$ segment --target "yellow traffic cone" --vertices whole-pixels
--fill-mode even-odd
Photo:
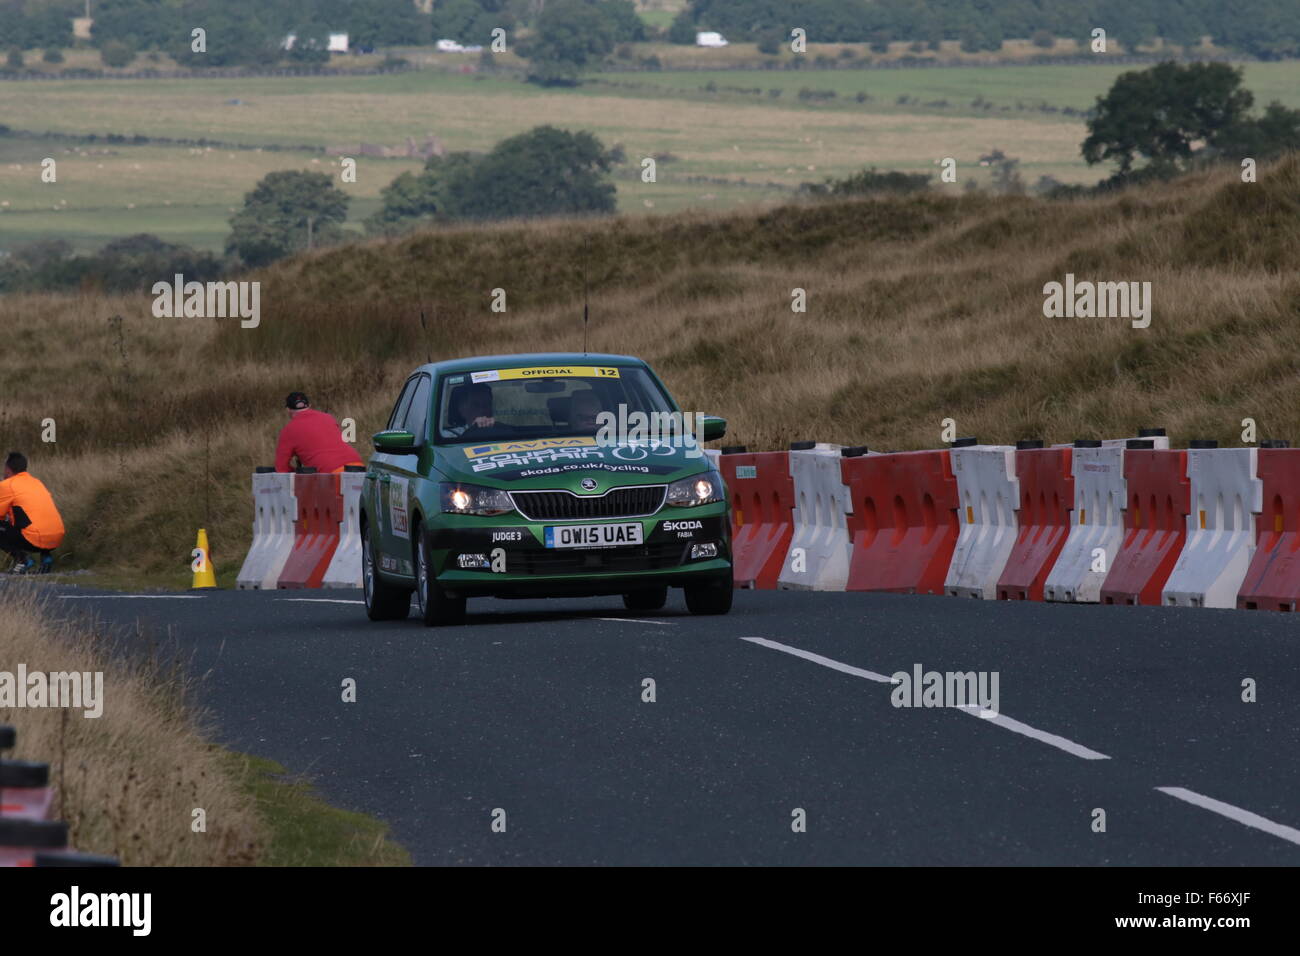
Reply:
[[[212,565],[208,540],[205,529],[199,529],[195,548],[192,553],[193,589],[218,587]]]

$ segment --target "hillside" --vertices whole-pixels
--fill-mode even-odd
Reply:
[[[459,228],[319,252],[262,272],[262,325],[246,331],[230,320],[154,319],[149,297],[59,296],[0,298],[0,321],[8,334],[0,365],[7,388],[0,424],[6,445],[23,449],[60,499],[70,530],[67,563],[183,586],[196,527],[207,522],[221,578],[231,581],[249,539],[248,471],[270,460],[285,392],[303,388],[318,406],[357,421],[358,445],[383,423],[403,375],[424,360],[482,353],[582,348],[583,268],[590,288],[589,349],[640,354],[654,365],[686,408],[724,415],[731,423],[727,442],[772,449],[804,437],[890,449],[936,447],[942,418],[987,442],[1127,435],[1142,425],[1165,425],[1176,443],[1203,436],[1238,445],[1243,417],[1256,419],[1260,436],[1300,438],[1300,408],[1295,400],[1300,339],[1300,157],[1292,156],[1243,185],[1232,170],[1199,175],[1146,191],[1080,201],[932,196],[789,206],[761,213],[701,214]],[[1149,329],[1134,329],[1126,319],[1047,319],[1042,286],[1069,273],[1080,279],[1151,281],[1155,308]],[[808,313],[791,313],[791,289],[807,289]],[[506,289],[508,313],[488,309],[493,288]],[[41,421],[57,422],[57,444],[41,444]]]

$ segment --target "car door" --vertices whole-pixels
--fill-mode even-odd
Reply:
[[[426,372],[413,377],[408,384],[409,393],[395,412],[395,423],[392,428],[410,432],[415,436],[415,451],[402,454],[385,455],[385,474],[380,477],[385,515],[384,528],[386,535],[384,550],[394,563],[393,571],[405,575],[414,575],[411,520],[414,499],[418,490],[420,453],[427,441],[427,429],[432,389],[432,378]]]
[[[368,510],[375,530],[372,540],[378,546],[374,561],[380,570],[390,573],[402,573],[396,548],[396,538],[393,529],[393,514],[390,507],[394,462],[401,457],[377,449],[370,461],[370,468],[367,475],[372,507]],[[384,430],[400,430],[418,385],[418,376],[414,376],[405,383]]]

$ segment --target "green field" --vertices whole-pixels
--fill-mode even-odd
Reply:
[[[1078,151],[1085,132],[1082,119],[1039,110],[1038,103],[1083,109],[1108,88],[1119,67],[1010,66],[892,70],[667,72],[599,75],[579,89],[545,90],[507,77],[420,71],[380,76],[0,83],[0,119],[14,131],[201,139],[229,145],[201,148],[164,144],[128,145],[21,136],[0,137],[0,234],[6,243],[62,236],[85,250],[116,236],[145,231],[213,250],[223,246],[229,216],[260,177],[279,169],[339,170],[338,160],[321,152],[326,147],[370,143],[395,146],[432,132],[450,149],[485,150],[501,139],[542,123],[595,132],[607,145],[622,144],[629,160],[615,175],[622,211],[654,214],[690,207],[729,208],[788,200],[801,182],[841,175],[866,166],[929,172],[943,156],[957,159],[962,178],[984,179],[977,157],[996,147],[1019,159],[1028,184],[1046,173],[1066,182],[1094,182],[1110,170],[1085,166]],[[358,182],[338,184],[352,196],[351,229],[377,207],[380,190],[400,172],[420,166],[416,159],[358,157]],[[1249,64],[1245,79],[1261,103],[1274,98],[1300,106],[1300,63]],[[653,184],[639,178],[641,158],[663,154]],[[834,100],[812,104],[797,98],[800,88],[837,91]],[[39,161],[48,156],[58,161],[58,183],[41,183]],[[762,95],[727,92],[723,87],[762,88]],[[993,103],[993,109],[971,108],[977,96]]]
[[[863,91],[873,98],[875,107],[893,105],[902,94],[926,102],[946,99],[952,109],[965,109],[977,97],[1014,110],[1018,102],[1028,107],[1045,102],[1055,107],[1090,108],[1121,73],[1142,67],[1098,65],[943,67],[909,69],[740,71],[728,70],[625,74],[597,74],[598,78],[619,82],[637,82],[668,95],[678,92],[695,94],[710,81],[720,87],[757,87],[782,90],[782,100],[796,96],[800,89],[834,90],[841,101]],[[1244,64],[1244,86],[1255,94],[1257,108],[1275,99],[1292,108],[1300,107],[1300,61]],[[862,109],[859,104],[840,102],[842,108]]]

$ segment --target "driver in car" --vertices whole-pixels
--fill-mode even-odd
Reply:
[[[581,391],[574,392],[571,398],[571,424],[573,428],[581,430],[596,430],[598,426],[597,417],[602,410],[602,403],[594,390],[589,389]]]
[[[452,397],[452,415],[448,417],[451,423],[442,430],[447,436],[458,437],[473,429],[491,428],[496,424],[493,412],[493,397],[491,387],[484,383],[460,385]]]

